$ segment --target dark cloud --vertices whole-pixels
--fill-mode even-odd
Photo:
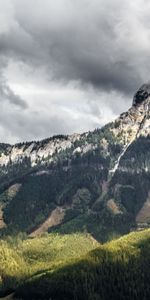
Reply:
[[[3,74],[4,69],[7,67],[7,61],[5,57],[3,56],[1,56],[0,59],[0,103],[4,102],[8,102],[10,105],[14,105],[20,107],[22,109],[26,109],[28,107],[27,102],[20,97],[20,96],[13,92],[13,91],[9,86],[5,77]]]
[[[1,101],[9,102],[10,108],[16,106],[28,111],[18,114],[15,109],[10,115],[16,118],[15,124],[13,128],[14,137],[25,138],[34,136],[39,137],[59,132],[64,121],[63,132],[76,130],[81,128],[86,129],[82,120],[85,112],[91,116],[89,127],[97,126],[99,117],[101,126],[109,115],[108,122],[111,117],[125,109],[132,101],[131,97],[142,83],[150,80],[149,70],[150,52],[150,44],[149,31],[150,27],[149,16],[150,2],[143,0],[134,1],[106,0],[57,0],[53,1],[45,0],[1,0],[0,7],[0,17],[1,21],[0,34],[0,82],[0,91]],[[35,83],[37,84],[37,92],[39,87],[39,78],[37,72],[41,73],[41,86],[56,84],[59,89],[63,85],[67,87],[71,84],[75,90],[80,90],[79,100],[83,101],[83,107],[80,105],[76,113],[75,98],[72,105],[70,118],[66,119],[65,93],[60,96],[62,101],[62,108],[58,110],[53,106],[55,113],[51,111],[50,103],[49,116],[44,111],[42,116],[33,116],[34,106],[39,112],[44,103],[32,102],[31,97],[24,102],[22,95],[18,96],[16,91],[12,89],[4,74],[4,69],[10,65],[10,60],[17,64],[22,63],[32,70]],[[75,114],[79,123],[78,127],[72,122]],[[86,91],[87,99],[83,100],[82,93]],[[24,82],[30,77],[26,71]],[[14,69],[14,82],[16,74]],[[28,125],[32,130],[27,130]],[[4,126],[8,128],[6,121]]]
[[[124,93],[131,94],[135,89],[143,80],[140,70],[141,64],[144,69],[143,62],[139,61],[139,57],[143,54],[143,45],[136,50],[136,44],[133,52],[133,48],[132,37],[134,28],[132,22],[136,23],[142,27],[137,12],[137,6],[133,7],[128,0],[126,4],[123,4],[119,1],[115,0],[111,1],[91,1],[86,0],[80,1],[60,1],[52,2],[45,0],[44,5],[42,0],[35,2],[34,0],[30,1],[14,1],[15,25],[10,28],[10,31],[0,36],[0,51],[8,55],[13,55],[18,59],[22,60],[34,65],[38,64],[45,65],[49,76],[55,80],[77,80],[84,84],[90,84],[96,87],[105,90],[118,90]],[[145,55],[149,57],[145,44]]]
[[[1,81],[0,79],[0,102],[4,101],[8,101],[10,105],[14,105],[20,107],[22,109],[26,109],[28,106],[25,100],[24,100],[18,95],[13,92],[7,84],[3,78],[2,79]]]

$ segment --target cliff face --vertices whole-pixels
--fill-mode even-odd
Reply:
[[[130,231],[132,228],[149,226],[150,216],[149,202],[150,182],[150,98],[148,85],[143,85],[134,97],[133,104],[129,111],[120,115],[118,119],[102,128],[94,131],[81,134],[76,134],[69,136],[59,136],[51,138],[38,142],[34,142],[12,145],[0,144],[0,201],[3,219],[5,227],[1,232],[11,232],[12,230],[32,232],[41,232],[40,227],[45,228],[42,223],[46,222],[46,229],[53,230],[53,229],[65,232],[72,231],[86,230],[92,233],[101,240],[105,240],[116,234],[121,234]],[[55,212],[59,212],[56,217],[55,223]],[[53,222],[49,222],[53,217]]]

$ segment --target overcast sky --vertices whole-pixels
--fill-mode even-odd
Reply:
[[[22,141],[45,138],[55,134],[79,132],[87,131],[103,125],[113,119],[120,113],[128,109],[132,103],[133,94],[143,83],[150,80],[150,0],[144,0],[62,0],[0,0],[0,141],[12,143]]]

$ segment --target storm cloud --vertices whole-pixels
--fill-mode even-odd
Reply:
[[[7,131],[12,141],[35,138],[36,139],[43,138],[53,134],[87,130],[102,126],[131,105],[133,94],[142,83],[150,80],[149,68],[150,54],[150,23],[149,19],[150,3],[146,0],[129,1],[121,2],[117,0],[57,0],[53,1],[45,0],[0,0],[0,62],[5,60],[5,65],[0,63],[0,98],[9,102],[9,111],[11,118],[15,118],[15,123],[13,127],[6,123],[7,111],[1,119],[1,126],[0,137],[4,141],[3,131]],[[17,111],[15,105],[19,107]]]

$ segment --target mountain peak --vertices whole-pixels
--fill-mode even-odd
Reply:
[[[143,84],[135,94],[133,100],[133,106],[139,105],[140,104],[144,101],[149,97],[150,97],[150,81],[149,83]]]
[[[138,227],[143,228],[149,226],[150,214],[149,206],[150,196],[150,156],[149,152],[150,142],[150,84],[146,84],[141,87],[134,97],[134,102],[132,107],[128,111],[121,114],[117,119],[100,129],[97,129],[92,132],[67,136],[58,136],[37,142],[31,142],[13,145],[0,144],[0,234],[12,232],[17,230],[30,233],[30,237],[49,231],[58,230],[62,233],[76,231],[85,229],[101,241],[109,239],[112,233],[122,234]]]

